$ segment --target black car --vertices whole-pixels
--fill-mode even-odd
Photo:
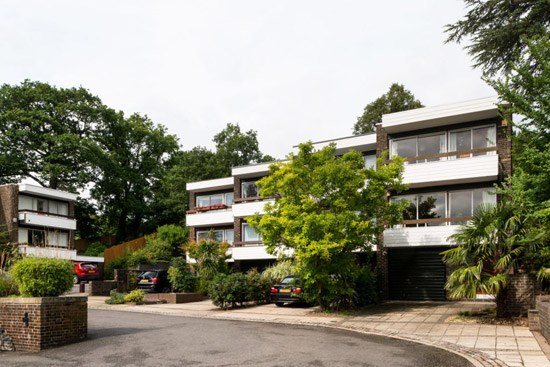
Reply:
[[[307,305],[302,296],[303,296],[302,288],[299,285],[299,279],[294,276],[288,276],[283,279],[280,284],[274,285],[271,289],[271,300],[278,306],[282,306],[286,303],[301,304]]]
[[[149,271],[145,271],[138,275],[137,280],[137,289],[139,289],[147,292],[162,293],[169,293],[171,289],[170,284],[167,277],[167,270],[151,270]]]

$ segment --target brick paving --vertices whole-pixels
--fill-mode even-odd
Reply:
[[[472,311],[494,307],[493,303],[479,302],[443,302],[439,303],[417,302],[413,303],[389,302],[370,310],[359,316],[344,317],[316,312],[316,308],[278,307],[272,304],[225,311],[215,308],[210,301],[206,301],[182,304],[164,304],[135,306],[129,305],[108,305],[103,302],[106,297],[89,297],[89,308],[174,315],[194,317],[307,325],[339,328],[360,332],[381,335],[408,340],[446,349],[457,353],[465,357],[476,366],[499,366],[550,367],[550,362],[534,337],[527,327],[496,325],[486,325],[463,323],[445,323],[448,317],[462,311]]]

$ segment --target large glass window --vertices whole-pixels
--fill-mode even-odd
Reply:
[[[439,193],[431,193],[415,195],[405,195],[393,197],[391,200],[397,203],[405,201],[409,202],[403,213],[403,219],[406,220],[429,219],[440,218],[445,218],[446,212],[446,196],[444,192]],[[445,223],[422,223],[420,224],[406,224],[407,227],[442,225]]]
[[[197,196],[196,201],[198,207],[218,206],[225,205],[229,206],[232,205],[233,199],[233,193],[221,193],[219,194],[205,195]]]
[[[197,241],[204,240],[213,240],[217,242],[226,242],[232,244],[234,240],[234,229],[225,229],[220,230],[213,230],[211,238],[211,231],[197,231]]]
[[[243,240],[244,242],[253,241],[261,241],[262,239],[261,234],[257,233],[248,223],[244,223],[243,226]]]
[[[409,158],[419,156],[433,155],[446,152],[446,138],[444,133],[433,135],[427,135],[396,140],[392,140],[391,145],[391,153],[392,157],[397,156],[404,158]],[[441,157],[435,157],[433,158],[423,159],[416,161],[408,161],[407,164],[416,163],[421,163],[429,161],[434,161],[441,160]]]
[[[467,129],[458,131],[451,131],[449,134],[449,151],[451,152],[485,148],[494,147],[496,146],[496,126],[486,126],[484,127]],[[473,156],[469,153],[463,153],[454,157],[463,158]],[[473,154],[474,156],[491,154],[495,154],[495,152],[482,152]]]
[[[19,210],[31,210],[40,212],[68,216],[68,203],[66,202],[57,201],[30,197],[22,195],[19,195],[18,202],[19,200]]]
[[[368,155],[363,157],[365,162],[365,167],[366,169],[375,168],[376,170],[376,155]]]
[[[259,197],[260,196],[259,189],[256,185],[256,183],[254,182],[243,182],[242,185],[242,197],[245,198]]]
[[[496,196],[493,190],[487,189],[476,189],[472,190],[468,190],[454,191],[449,193],[450,201],[450,218],[463,217],[469,217],[474,215],[476,209],[483,203],[490,204],[496,204]]]

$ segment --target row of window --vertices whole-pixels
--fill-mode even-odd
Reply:
[[[496,204],[496,196],[493,189],[487,188],[479,188],[481,189],[450,191],[448,192],[439,192],[420,194],[395,196],[390,199],[395,202],[408,201],[408,205],[403,213],[404,220],[468,217],[472,216],[479,205],[484,203],[491,204]],[[412,224],[406,225],[407,227],[426,226],[435,226],[447,224],[446,223],[434,223]],[[457,224],[460,222],[454,222],[450,224]]]
[[[53,214],[68,216],[68,203],[45,199],[43,198],[36,198],[28,196],[19,195],[18,202],[18,206],[19,210],[29,210],[46,213]]]
[[[230,193],[224,193],[208,195],[197,196],[196,201],[196,207],[204,207],[220,205],[224,205],[231,206],[233,203],[234,195],[231,191]]]
[[[18,243],[26,243],[34,245],[56,246],[59,247],[68,247],[69,239],[69,233],[67,232],[38,230],[36,229],[19,228],[18,239]]]
[[[226,242],[233,245],[234,239],[234,229],[226,229],[222,230],[212,230],[213,240],[220,242]],[[243,223],[242,226],[243,241],[248,242],[257,241],[261,241],[262,239],[261,235],[256,232],[248,223]],[[197,231],[197,240],[206,240],[210,239],[210,231]]]
[[[470,128],[446,132],[423,135],[392,140],[390,142],[391,157],[398,156],[405,158],[468,150],[495,147],[496,145],[496,127],[492,125],[482,127]],[[495,154],[495,152],[478,153],[453,156],[448,158],[444,157],[419,160],[415,161],[409,161],[408,164],[468,157],[482,155]]]

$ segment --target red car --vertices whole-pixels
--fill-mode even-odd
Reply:
[[[73,270],[75,274],[74,279],[74,284],[78,284],[82,281],[99,280],[99,276],[100,276],[98,267],[95,263],[83,262],[79,262],[74,264]]]

